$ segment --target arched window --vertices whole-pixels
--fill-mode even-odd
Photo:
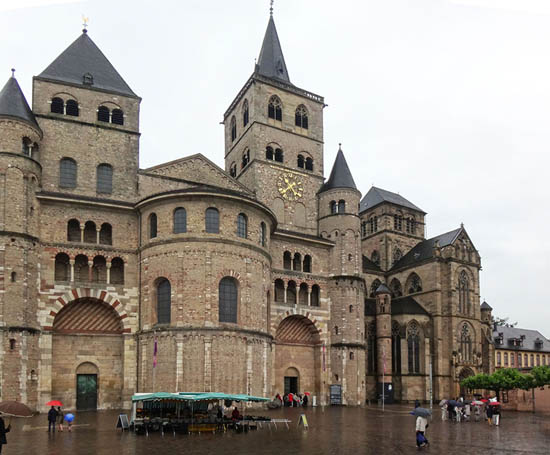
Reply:
[[[299,127],[304,129],[308,129],[308,113],[305,107],[306,106],[301,105],[296,109],[295,116],[295,125]]]
[[[376,292],[380,285],[381,285],[381,281],[379,279],[375,279],[371,285],[370,290],[369,296],[370,298],[374,298],[376,296]]]
[[[171,284],[167,279],[163,278],[159,280],[156,288],[157,292],[157,324],[169,324],[171,321]]]
[[[205,216],[205,229],[207,233],[219,233],[219,211],[215,208],[210,208],[206,209]]]
[[[346,204],[344,200],[339,200],[338,203],[338,213],[342,213],[341,214],[345,213],[345,206]]]
[[[268,117],[275,120],[280,121],[282,121],[282,105],[280,99],[276,96],[275,95],[270,98],[268,105]]]
[[[391,296],[393,298],[401,297],[402,295],[402,287],[400,281],[395,278],[390,282],[390,286]]]
[[[31,140],[27,137],[23,137],[22,142],[22,151],[23,155],[30,157],[32,157],[32,153],[33,145]]]
[[[287,285],[287,303],[292,304],[296,304],[297,302],[296,297],[297,299],[297,291],[296,293],[297,288],[296,283],[293,281],[289,281]]]
[[[101,225],[100,234],[100,244],[108,245],[112,245],[112,228],[110,224],[108,223],[104,223]]]
[[[303,271],[307,273],[311,273],[312,269],[312,259],[310,255],[306,255],[304,256],[303,265]]]
[[[304,305],[308,305],[308,285],[305,283],[301,283],[299,289],[299,304]]]
[[[370,233],[374,233],[377,232],[377,227],[378,229],[377,222],[377,216],[372,216],[374,217],[369,218],[369,226],[370,230],[369,231]]]
[[[396,215],[398,214],[394,215],[394,229],[400,231],[402,231],[402,223],[403,219],[402,215]]]
[[[393,321],[392,324],[392,374],[401,374],[401,346],[400,327],[398,321]]]
[[[330,212],[331,214],[335,214],[338,213],[338,206],[336,202],[337,201],[331,201],[330,204]]]
[[[408,357],[408,367],[409,373],[420,373],[420,342],[419,329],[418,325],[416,321],[412,321],[407,328],[407,335]]]
[[[68,223],[67,230],[67,240],[70,242],[80,242],[81,240],[81,234],[80,225],[79,221],[75,219],[71,219]]]
[[[248,101],[245,99],[243,103],[243,111],[242,109],[243,117],[243,127],[244,127],[248,124],[249,120],[249,108]]]
[[[469,280],[466,272],[464,270],[460,273],[459,280],[458,288],[459,298],[459,312],[468,314],[470,309],[469,290]]]
[[[107,276],[106,261],[105,257],[101,256],[97,256],[93,258],[92,275],[92,282],[97,283],[107,283]]]
[[[87,243],[97,243],[97,231],[95,223],[92,221],[88,221],[85,223],[84,234],[84,242]]]
[[[104,163],[97,166],[97,180],[96,187],[98,193],[112,194],[112,182],[113,170],[111,165]]]
[[[237,167],[235,162],[233,162],[230,166],[230,173],[231,177],[236,177],[237,173]]]
[[[65,108],[65,111],[66,115],[77,117],[79,116],[79,108],[78,103],[74,100],[67,100]]]
[[[302,267],[301,261],[301,257],[300,253],[295,253],[293,260],[293,270],[297,271],[301,271],[301,265]]]
[[[234,115],[231,119],[230,124],[231,136],[231,140],[234,141],[236,139],[237,135],[237,130],[236,119]]]
[[[380,256],[377,250],[374,250],[371,254],[371,261],[377,265],[379,266],[380,264]]]
[[[58,253],[55,258],[55,269],[54,278],[56,282],[61,281],[70,281],[70,263],[69,256],[64,253]]]
[[[151,213],[149,217],[149,238],[151,239],[157,237],[157,216],[155,213]]]
[[[274,158],[274,151],[272,147],[271,146],[267,146],[266,149],[266,159],[269,160],[273,160]]]
[[[420,278],[417,274],[413,272],[408,278],[406,288],[408,293],[410,294],[423,291],[422,290],[422,283]]]
[[[275,302],[282,303],[284,303],[284,284],[283,280],[279,279],[276,279],[274,284],[275,290]]]
[[[304,156],[300,154],[299,154],[297,158],[297,164],[298,168],[303,168],[305,167],[305,163]]]
[[[124,284],[124,262],[120,257],[116,257],[111,260],[110,277],[110,283],[115,285],[120,284]]]
[[[320,287],[316,284],[312,286],[311,299],[311,306],[314,306],[319,307],[320,305]]]
[[[112,113],[111,114],[111,121],[113,124],[122,125],[124,124],[124,115],[122,110],[118,109],[113,109]]]
[[[403,255],[401,250],[398,248],[394,248],[392,254],[392,266],[393,266],[401,259]]]
[[[60,161],[59,186],[63,188],[75,188],[77,181],[77,166],[76,161],[70,158],[62,158]]]
[[[248,148],[247,150],[245,150],[242,156],[242,163],[241,168],[243,168],[247,166],[250,161],[250,152]]]
[[[263,222],[261,222],[260,225],[260,242],[259,242],[262,247],[265,247],[267,243],[267,233],[266,224]]]
[[[107,122],[107,124],[110,120],[110,109],[105,106],[99,106],[97,112],[97,120],[103,122]]]
[[[283,153],[282,149],[278,148],[276,148],[274,158],[276,162],[283,162]]]
[[[75,281],[80,282],[89,282],[89,267],[88,260],[87,256],[83,255],[77,255],[75,259],[74,272],[74,277]]]
[[[237,281],[231,277],[225,277],[220,281],[219,288],[219,322],[237,323],[238,299]]]
[[[313,171],[314,170],[313,165],[313,159],[309,157],[307,157],[305,163],[305,169],[311,171]]]
[[[247,238],[247,227],[248,221],[246,215],[242,213],[240,213],[237,217],[237,236],[243,238]]]
[[[469,325],[465,322],[460,326],[459,341],[459,353],[461,354],[462,360],[468,362],[472,360],[472,339]]]
[[[291,270],[292,268],[292,257],[290,252],[286,251],[285,251],[283,255],[283,268],[286,270]]]
[[[181,233],[185,233],[187,230],[186,221],[186,209],[182,207],[175,208],[173,215],[173,233],[177,234]]]
[[[51,101],[50,109],[52,113],[63,114],[64,114],[64,103],[63,99],[58,97],[54,97]]]
[[[409,233],[414,234],[415,232],[415,223],[416,225],[414,218],[406,218],[405,223],[406,228],[406,232]]]

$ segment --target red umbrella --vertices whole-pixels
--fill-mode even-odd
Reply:
[[[48,402],[47,401],[46,406],[56,406],[61,407],[64,405],[58,400],[52,400]]]
[[[304,392],[306,393],[304,394],[309,396],[310,394],[310,392]]]
[[[491,406],[500,405],[500,402],[496,401],[492,402],[489,402],[490,407]]]
[[[490,400],[488,400],[484,398],[480,400],[481,402],[486,403],[489,401]]]

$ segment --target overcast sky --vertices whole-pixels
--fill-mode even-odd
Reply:
[[[550,303],[547,286],[550,250],[549,170],[550,120],[550,1],[536,0],[276,0],[274,16],[292,83],[325,97],[325,169],[329,173],[340,141],[360,191],[365,194],[372,184],[399,193],[427,212],[427,236],[431,237],[456,228],[463,224],[482,257],[481,295],[494,309],[494,314],[519,322],[519,327],[537,329],[550,338]],[[223,128],[219,123],[226,108],[250,75],[261,45],[269,15],[269,0],[166,0],[142,1],[0,0],[0,72],[7,81],[12,66],[30,103],[32,76],[38,74],[81,34],[83,14],[89,18],[89,34],[136,93],[142,97],[140,166],[146,167],[199,152],[223,167]]]

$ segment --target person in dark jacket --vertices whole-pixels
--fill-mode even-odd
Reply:
[[[52,431],[55,433],[56,422],[58,414],[54,407],[55,406],[52,406],[48,413],[48,432]]]
[[[6,433],[10,432],[11,428],[11,424],[6,427],[4,421],[2,417],[0,417],[0,454],[2,451],[2,445],[7,444]]]

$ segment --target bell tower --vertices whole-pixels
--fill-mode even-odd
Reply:
[[[291,82],[271,11],[261,50],[254,71],[224,114],[225,136],[225,167],[227,172],[254,191],[258,199],[272,209],[277,216],[279,228],[312,234],[316,234],[317,212],[316,195],[323,183],[323,115],[324,101],[322,97],[297,87]]]

